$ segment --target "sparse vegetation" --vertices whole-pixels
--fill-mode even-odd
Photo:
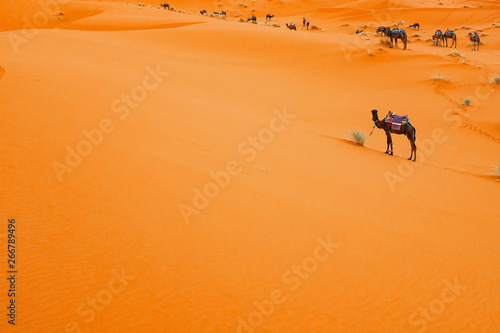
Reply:
[[[397,25],[403,25],[406,23],[404,21],[400,20],[397,22]]]
[[[368,55],[370,56],[374,56],[373,52],[370,50],[366,50],[368,51]]]
[[[481,35],[482,37],[487,36],[489,35],[485,33],[482,33]]]
[[[493,84],[500,85],[500,75],[494,75],[492,78],[491,83]]]
[[[416,33],[411,36],[412,37],[421,37],[421,34],[420,33]]]
[[[432,80],[436,82],[442,81],[443,82],[451,82],[451,79],[440,73],[437,74],[431,77]]]
[[[466,98],[465,98],[462,103],[463,105],[470,106],[470,99]]]
[[[356,130],[351,130],[351,132],[350,141],[357,145],[364,146],[364,145],[366,141],[365,135],[360,131]]]
[[[453,51],[449,54],[450,56],[459,57],[463,59],[466,59],[466,57],[457,51]]]
[[[500,181],[500,164],[495,167],[494,166],[494,170],[491,174],[492,176],[497,178],[496,181]]]
[[[390,42],[386,40],[382,39],[378,42],[382,45],[385,46],[390,47],[392,46]]]
[[[311,30],[322,30],[317,26],[313,25],[312,27],[311,25]]]

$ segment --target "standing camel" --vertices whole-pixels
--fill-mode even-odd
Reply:
[[[414,24],[409,26],[410,28],[414,28],[415,30],[419,30],[420,27],[419,23],[414,23]]]
[[[165,9],[170,9],[170,8],[169,4],[165,3],[163,4],[161,4],[159,5]]]
[[[386,28],[382,26],[381,26],[377,28],[376,33],[382,35],[386,32],[385,31]]]
[[[480,38],[477,32],[473,32],[475,33],[468,33],[469,38],[470,40],[473,44],[473,50],[475,50],[476,43],[477,45],[477,51],[479,51]]]
[[[372,110],[372,119],[374,122],[374,127],[376,127],[384,130],[386,134],[387,138],[387,145],[386,154],[393,155],[393,144],[392,140],[391,133],[398,134],[396,135],[404,134],[408,139],[410,143],[411,147],[411,154],[408,160],[416,160],[416,154],[417,148],[415,143],[416,139],[416,129],[407,121],[401,120],[402,122],[399,127],[399,129],[394,129],[392,121],[393,117],[399,117],[391,115],[391,111],[383,120],[379,120],[377,110]]]
[[[432,38],[434,43],[434,45],[439,46],[439,45],[441,41],[443,48],[444,46],[444,41],[443,34],[441,30],[437,30],[433,36]]]
[[[386,28],[385,31],[386,36],[391,38],[390,39],[391,43],[391,48],[393,47],[394,41],[397,48],[398,44],[398,38],[399,40],[400,38],[404,45],[404,49],[402,50],[406,50],[407,46],[407,37],[406,32],[402,29],[398,28],[394,28],[391,30],[390,28]]]
[[[275,15],[267,14],[266,18],[266,22],[267,20],[271,21],[274,16]]]
[[[447,31],[443,34],[443,38],[446,43],[446,47],[448,47],[448,43],[447,41],[449,37],[452,41],[452,43],[450,47],[450,48],[453,47],[454,44],[456,49],[457,43],[457,38],[455,33],[453,32],[455,31],[445,30]]]

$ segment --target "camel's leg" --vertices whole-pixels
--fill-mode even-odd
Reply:
[[[388,130],[386,131],[387,139],[387,149],[385,153],[391,155],[393,155],[393,146],[392,139],[391,135],[390,130]],[[389,148],[390,146],[390,150]]]
[[[387,144],[387,148],[385,154],[389,154],[390,150],[389,152],[389,148],[391,141],[391,137],[389,132],[387,131],[386,130]]]
[[[392,137],[389,131],[390,147],[391,145],[390,154],[388,154],[392,156],[393,154],[393,146]]]
[[[412,129],[410,134],[408,135],[407,136],[411,146],[411,154],[408,160],[412,160],[413,155],[414,157],[413,161],[415,161],[416,157],[416,150],[417,150],[415,142],[413,138],[414,136],[414,130]]]

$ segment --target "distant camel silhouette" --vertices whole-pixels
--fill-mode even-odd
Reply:
[[[381,26],[377,28],[376,33],[382,35],[386,34],[385,33],[385,31],[386,27]]]
[[[290,25],[287,23],[286,22],[286,27],[290,29],[291,30],[295,30],[296,32],[297,28],[296,30],[296,25],[292,23]]]
[[[378,115],[378,111],[374,109],[370,112],[372,112],[372,119],[374,122],[374,127],[376,127],[384,130],[386,134],[387,138],[387,145],[386,154],[393,155],[393,144],[391,134],[392,133],[399,135],[402,134],[408,137],[411,147],[411,154],[408,160],[411,160],[413,156],[413,161],[417,160],[416,159],[416,154],[417,148],[415,143],[416,139],[416,129],[407,121],[401,125],[399,130],[392,130],[392,124],[390,121],[386,121],[391,113],[390,110],[388,115],[383,120],[379,120]]]
[[[420,27],[419,23],[414,23],[414,24],[409,26],[410,28],[414,28],[415,30],[419,30]]]
[[[274,16],[275,15],[267,14],[266,19],[267,22],[268,18],[270,22]]]
[[[457,38],[455,33],[453,32],[455,31],[446,30],[446,31],[443,35],[444,40],[446,43],[446,47],[448,47],[448,38],[452,40],[452,44],[451,44],[450,48],[453,47],[454,44],[456,49],[457,43]]]
[[[221,16],[226,17],[227,14],[226,11],[222,10],[220,14]]]
[[[252,16],[251,18],[247,19],[247,22],[252,21],[252,23],[256,23],[257,21],[257,20],[256,16]]]
[[[473,32],[475,33],[468,33],[469,38],[470,40],[473,44],[473,50],[475,50],[475,46],[477,43],[477,51],[479,51],[480,38],[477,32]]]
[[[406,50],[407,46],[407,37],[406,32],[402,29],[398,28],[394,28],[391,30],[390,28],[386,28],[385,31],[386,36],[391,38],[390,39],[391,43],[391,47],[392,49],[394,42],[397,48],[398,46],[398,38],[399,40],[400,38],[404,45],[404,49],[402,50]]]
[[[444,39],[443,34],[441,30],[437,30],[433,36],[432,38],[434,43],[434,45],[439,46],[439,45],[441,41],[443,48],[444,46]]]
[[[201,15],[206,15],[207,13],[207,11],[205,10],[203,10],[201,11],[200,12]]]
[[[169,4],[165,3],[163,4],[161,4],[159,5],[165,9],[170,9],[170,8]]]

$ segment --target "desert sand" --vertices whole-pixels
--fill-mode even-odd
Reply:
[[[338,0],[230,1],[182,0],[169,3],[176,11],[163,10],[155,1],[90,1],[85,0],[2,1],[0,15],[1,210],[3,223],[0,232],[2,332],[399,332],[500,332],[500,207],[500,183],[494,174],[500,161],[500,86],[491,82],[500,72],[500,8],[497,1],[414,1]],[[409,163],[410,146],[406,137],[394,135],[394,156],[385,155],[386,135],[378,128],[372,133],[371,109],[408,115],[417,132],[417,161]],[[17,265],[15,326],[8,324],[7,223],[16,220]],[[408,49],[390,48],[374,32],[378,26],[403,26],[409,37]],[[437,29],[454,29],[458,37],[458,48],[435,47],[429,39]],[[354,145],[348,138],[354,128],[366,135],[365,146]],[[477,30],[481,37],[480,51],[473,51],[466,34]],[[201,10],[227,10],[227,18],[198,15]],[[302,17],[320,29],[302,30]],[[299,31],[289,31],[284,24],[295,22]],[[275,14],[272,23],[264,24],[266,13]],[[243,22],[252,15],[257,15],[258,24]],[[421,26],[419,32],[407,27],[417,21]]]

